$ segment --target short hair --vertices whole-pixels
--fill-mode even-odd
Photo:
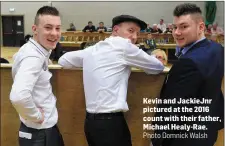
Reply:
[[[59,12],[55,7],[49,6],[44,6],[40,8],[37,12],[35,18],[34,24],[37,25],[39,21],[38,18],[40,15],[46,15],[59,16]]]
[[[99,22],[99,24],[103,24],[104,26],[104,22]]]
[[[88,25],[90,23],[92,23],[92,21],[88,21]]]
[[[188,3],[184,3],[184,4],[177,5],[173,12],[173,15],[178,17],[182,15],[193,14],[202,14],[202,12],[200,8],[201,7],[199,7],[195,4]]]
[[[202,20],[204,23],[204,18],[203,18],[201,9],[195,4],[189,3],[185,3],[183,4],[177,5],[173,12],[173,16],[179,17],[183,15],[189,15],[187,14],[194,15],[195,15],[195,19],[198,20]]]

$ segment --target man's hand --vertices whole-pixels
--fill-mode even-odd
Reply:
[[[43,109],[39,108],[38,108],[40,111],[42,115],[42,116],[39,122],[37,123],[42,124],[44,120],[44,113]]]

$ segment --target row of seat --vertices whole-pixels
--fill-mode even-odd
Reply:
[[[110,32],[101,33],[95,32],[89,33],[91,32],[85,32],[69,31],[67,32],[62,32],[61,42],[64,42],[64,44],[68,42],[69,43],[71,42],[79,44],[83,42],[96,42],[106,39],[104,38],[108,38],[111,34]],[[175,44],[174,38],[173,38],[172,34],[152,34],[153,38],[155,38],[156,42],[156,43],[163,44]],[[147,39],[147,34],[149,33],[141,33],[138,38],[137,44],[142,43]],[[221,36],[217,36],[217,42],[222,43],[223,43],[224,39],[224,36],[220,35]],[[206,35],[206,37],[210,39],[211,36],[210,35]]]

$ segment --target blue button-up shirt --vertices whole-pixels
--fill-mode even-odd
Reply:
[[[207,37],[204,37],[200,39],[193,43],[192,43],[189,45],[185,47],[183,47],[182,52],[181,49],[181,48],[177,46],[176,49],[175,56],[180,57],[180,56],[185,54],[189,49],[197,43],[205,39]],[[181,51],[181,53],[179,52]]]

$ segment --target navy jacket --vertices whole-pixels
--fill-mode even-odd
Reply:
[[[182,56],[178,60],[173,66],[165,79],[160,95],[160,99],[172,99],[176,98],[177,101],[181,99],[187,99],[194,98],[202,100],[203,98],[208,99],[212,99],[211,104],[168,104],[158,104],[158,108],[168,108],[170,105],[174,108],[180,107],[180,108],[185,106],[193,109],[193,112],[159,112],[154,115],[157,116],[169,117],[170,115],[179,117],[183,115],[187,116],[196,116],[194,117],[203,116],[220,117],[220,120],[216,122],[202,121],[197,120],[193,121],[169,121],[171,122],[161,121],[153,122],[153,124],[162,124],[160,125],[173,124],[181,125],[185,124],[193,126],[193,124],[206,125],[207,129],[203,130],[194,130],[192,126],[191,131],[173,130],[155,130],[155,134],[161,134],[164,132],[168,134],[172,134],[183,133],[190,134],[191,132],[195,132],[206,133],[208,137],[207,139],[202,139],[194,140],[189,137],[185,139],[181,139],[175,138],[176,139],[156,138],[152,139],[153,146],[176,146],[180,145],[184,146],[188,145],[195,146],[212,146],[216,140],[217,136],[217,130],[224,128],[224,98],[221,90],[221,86],[224,74],[224,49],[222,45],[215,42],[204,39],[193,46]],[[207,109],[206,111],[199,109],[196,110],[199,106],[204,107],[209,107],[209,112]]]

